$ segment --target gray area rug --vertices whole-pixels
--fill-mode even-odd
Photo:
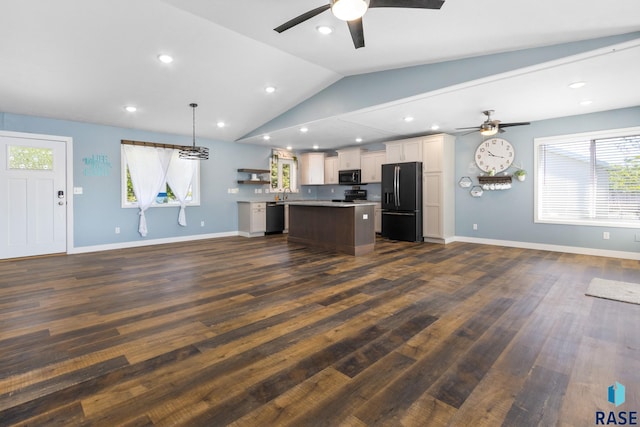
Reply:
[[[601,298],[617,301],[626,302],[636,304],[640,304],[640,284],[596,278],[593,278],[589,285],[586,295]]]

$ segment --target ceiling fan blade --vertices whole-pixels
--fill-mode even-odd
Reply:
[[[357,49],[365,46],[363,29],[362,18],[358,18],[358,19],[347,22],[355,48]]]
[[[469,129],[478,130],[482,129],[479,127],[465,127],[463,128],[456,128],[456,130],[471,130]]]
[[[281,25],[275,28],[274,31],[281,33],[321,13],[331,8],[330,4],[324,5],[309,11],[297,17],[292,19]]]
[[[515,122],[513,123],[500,123],[499,127],[509,127],[526,125],[530,125],[530,122]]]
[[[437,9],[440,9],[445,2],[442,0],[370,0],[369,8],[384,7],[409,8]]]

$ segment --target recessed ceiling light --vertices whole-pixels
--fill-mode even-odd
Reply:
[[[576,89],[583,87],[586,85],[586,82],[582,81],[576,81],[578,82],[574,82],[568,85],[569,88]]]
[[[276,90],[277,89],[273,86],[268,86],[265,88],[265,92],[268,93],[274,93]]]
[[[319,146],[317,145],[313,145],[313,149],[315,150],[319,149]]]
[[[440,129],[440,126],[436,124],[435,124],[431,126],[431,130],[435,130],[433,131]]]
[[[316,29],[320,34],[327,35],[331,34],[334,30],[333,27],[324,25],[319,25],[321,26],[317,26]]]
[[[268,135],[264,135],[263,138],[263,140],[267,141],[271,139],[272,138]]]
[[[415,118],[411,116],[407,116],[403,118],[404,121],[408,123],[408,122],[412,122],[414,119]]]
[[[308,128],[306,127],[301,127],[300,130],[301,133],[305,133],[308,132]]]
[[[161,54],[159,55],[158,56],[158,60],[166,64],[173,62],[173,57],[167,54]]]
[[[292,146],[287,146],[286,149],[288,150],[292,150]]]
[[[128,112],[132,113],[137,111],[137,108],[134,106],[127,106],[126,105],[125,110]]]
[[[358,143],[360,143],[364,140],[361,138],[357,138],[354,140]]]
[[[587,106],[591,104],[592,104],[593,101],[589,100],[584,100],[580,102],[580,105],[583,106]]]
[[[222,121],[218,121],[217,124],[216,124],[218,128],[223,128],[227,125]]]

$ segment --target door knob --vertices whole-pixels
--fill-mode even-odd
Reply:
[[[59,201],[58,204],[59,205],[61,206],[65,204],[65,202],[63,201]]]

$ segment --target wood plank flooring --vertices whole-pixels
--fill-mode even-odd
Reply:
[[[437,245],[378,240],[374,253],[359,257],[335,254],[287,243],[285,235],[251,239],[236,237],[67,256],[0,262],[0,425],[129,426],[381,426],[594,426],[596,412],[617,409],[607,402],[607,387],[617,381],[626,385],[626,402],[616,410],[640,411],[640,306],[584,296],[592,277],[640,283],[640,262],[636,261],[460,243]]]

